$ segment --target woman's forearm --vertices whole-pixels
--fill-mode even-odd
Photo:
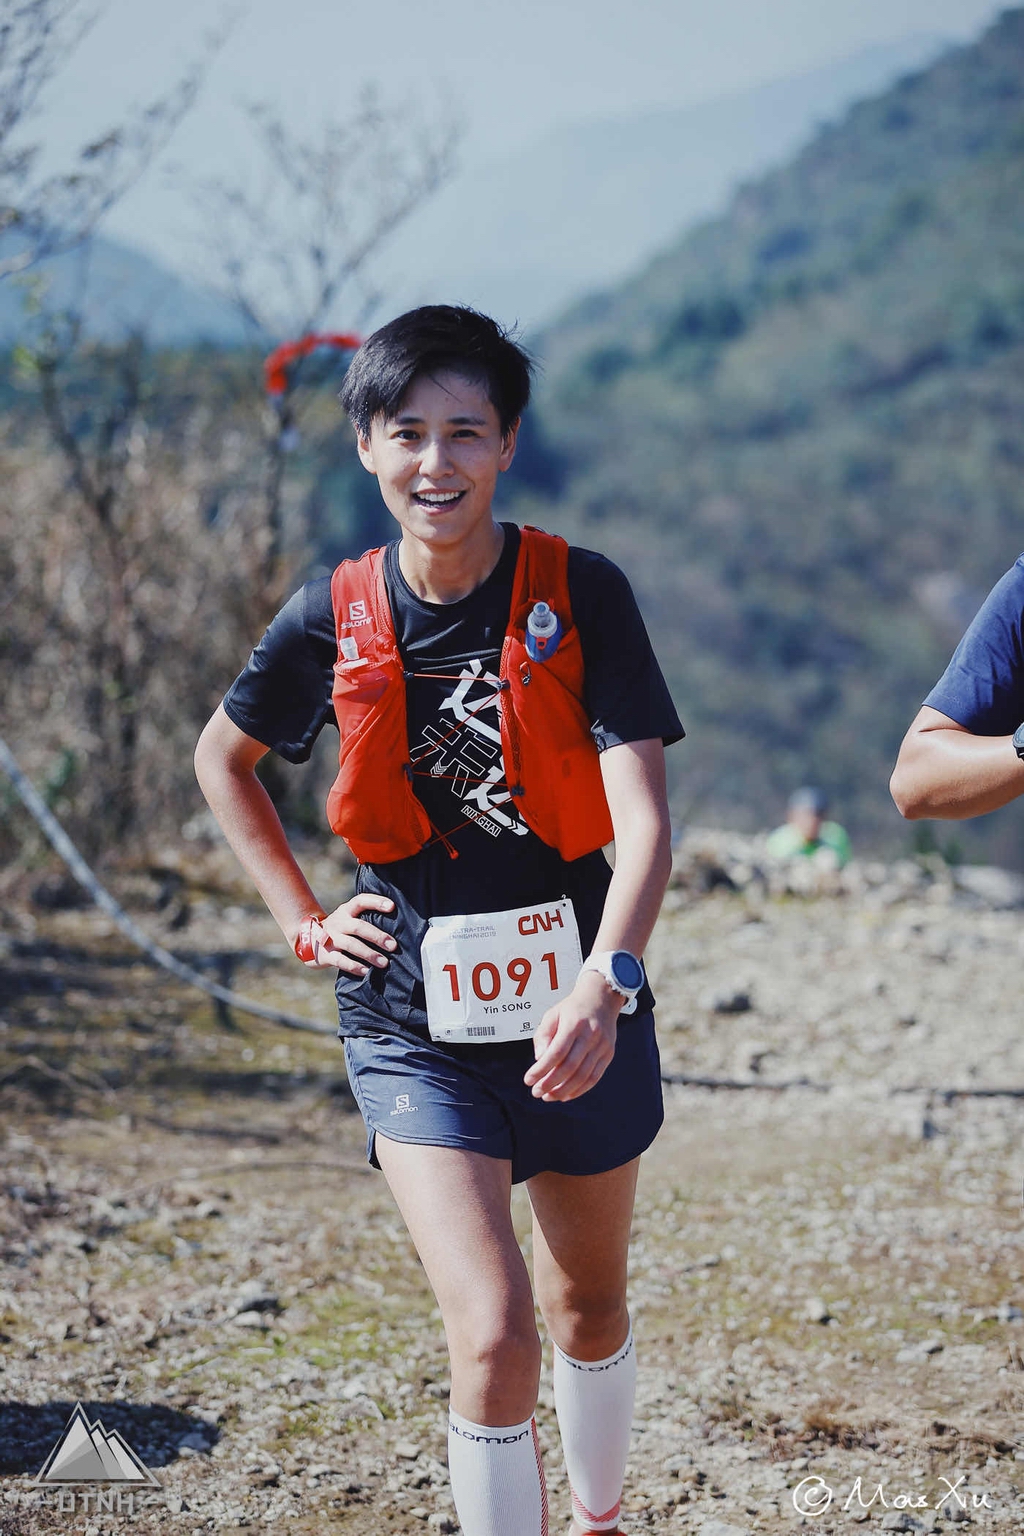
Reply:
[[[624,859],[617,839],[615,868],[606,898],[601,922],[594,946],[597,951],[624,949],[638,956],[642,955],[649,941],[659,914],[671,869],[671,853],[667,843],[653,837],[631,847]]]
[[[889,785],[893,800],[906,819],[965,819],[994,811],[1024,793],[1024,764],[1017,758],[1010,736],[977,736],[939,712],[927,707],[921,710],[904,739]]]
[[[664,759],[661,741],[611,748],[603,755],[602,765],[615,834],[615,865],[594,947],[598,952],[623,948],[638,956],[643,953],[656,923],[671,870],[671,830],[664,780]]]

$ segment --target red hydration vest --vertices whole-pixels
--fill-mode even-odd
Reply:
[[[612,829],[597,752],[583,705],[583,659],[578,631],[572,624],[568,582],[568,544],[561,538],[524,526],[514,575],[510,613],[500,659],[500,728],[505,771],[514,806],[528,826],[567,860],[576,859],[612,841]],[[361,863],[385,863],[408,857],[455,829],[435,829],[413,788],[408,735],[405,679],[384,579],[384,548],[379,548],[338,566],[331,581],[338,646],[333,699],[340,735],[339,773],[327,799],[327,819]],[[553,657],[541,663],[530,660],[525,643],[526,619],[536,601],[545,600],[557,613],[564,633]]]

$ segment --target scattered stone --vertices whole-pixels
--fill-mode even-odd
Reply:
[[[805,1304],[803,1311],[803,1317],[805,1321],[824,1325],[829,1323],[832,1319],[832,1315],[826,1303],[820,1298],[809,1298]]]
[[[705,1521],[698,1527],[698,1536],[750,1536],[749,1527],[740,1527],[728,1522],[713,1518]]]
[[[720,1254],[708,1254],[687,1265],[681,1266],[680,1273],[689,1273],[718,1267],[722,1261]]]
[[[996,866],[964,865],[954,868],[952,873],[954,884],[957,890],[977,899],[980,904],[992,910],[1012,910],[1024,907],[1024,876]]]
[[[954,1371],[961,1371],[967,1374],[976,1374],[989,1364],[989,1351],[985,1345],[977,1344],[957,1344],[944,1348],[940,1363]]]
[[[248,1281],[243,1284],[236,1293],[235,1299],[229,1310],[229,1315],[238,1320],[244,1315],[251,1313],[268,1313],[277,1314],[283,1309],[278,1295],[267,1288],[265,1284],[259,1281]]]
[[[944,1347],[940,1341],[930,1341],[905,1347],[897,1351],[895,1358],[897,1364],[917,1364],[926,1363],[930,1357],[942,1351]]]
[[[210,1439],[200,1430],[196,1429],[188,1434],[178,1441],[178,1449],[192,1449],[198,1451],[204,1451],[208,1449]]]
[[[710,1012],[722,1015],[737,1015],[750,1011],[753,1006],[749,990],[727,990],[709,994],[705,1005]]]
[[[398,1441],[393,1448],[395,1456],[405,1460],[414,1461],[418,1458],[421,1452],[421,1448],[416,1443],[409,1441]]]

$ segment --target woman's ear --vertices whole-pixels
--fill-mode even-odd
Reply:
[[[370,437],[357,432],[357,449],[360,460],[363,466],[369,473],[376,475],[376,470]]]
[[[514,458],[518,433],[520,426],[521,418],[516,418],[503,435],[499,463],[499,470],[503,472],[509,468]]]

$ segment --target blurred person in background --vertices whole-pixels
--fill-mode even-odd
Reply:
[[[826,818],[828,802],[824,792],[814,786],[804,786],[794,792],[788,801],[786,822],[774,830],[767,839],[767,851],[771,856],[780,859],[810,859],[833,868],[843,868],[850,859],[851,847],[849,836],[841,825]]]
[[[1022,554],[990,593],[961,640],[945,672],[928,695],[903,740],[889,787],[897,808],[906,819],[966,819],[994,811],[1024,793],[1024,559]]]

